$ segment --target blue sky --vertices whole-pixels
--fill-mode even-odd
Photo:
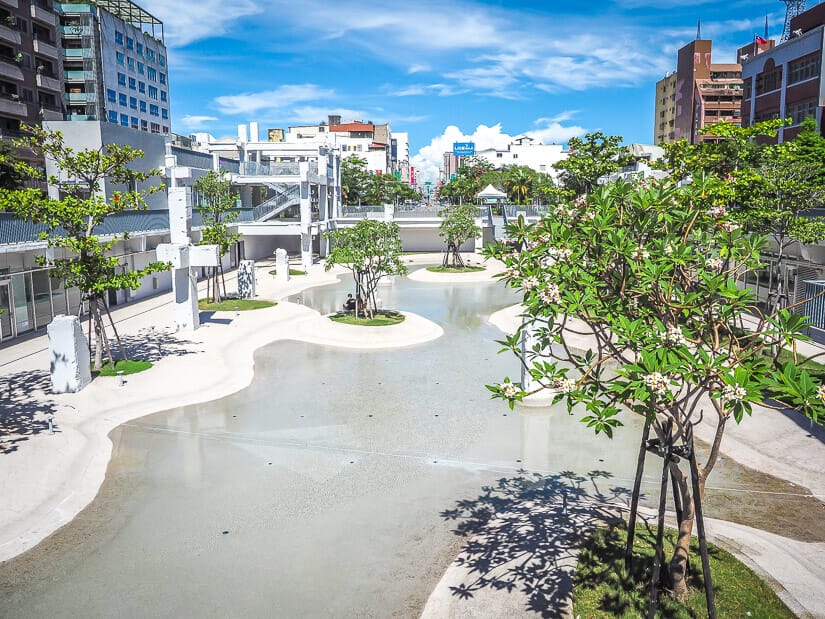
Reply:
[[[216,136],[235,135],[237,123],[257,120],[262,129],[320,122],[330,113],[377,122],[390,122],[393,130],[409,132],[411,152],[420,170],[431,175],[444,151],[456,140],[475,140],[480,147],[506,144],[510,136],[528,133],[548,143],[564,143],[572,136],[595,130],[624,136],[625,142],[652,142],[655,82],[675,66],[677,49],[696,37],[697,19],[701,19],[703,38],[713,39],[715,62],[734,62],[736,48],[763,34],[766,14],[771,38],[780,35],[785,11],[783,2],[706,2],[691,0],[535,1],[377,2],[354,0],[136,0],[164,22],[170,66],[173,131],[184,135],[203,130]]]

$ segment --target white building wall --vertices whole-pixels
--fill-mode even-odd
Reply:
[[[566,158],[567,154],[561,145],[523,144],[511,143],[506,150],[487,149],[476,153],[476,156],[487,161],[496,168],[500,169],[505,166],[526,166],[537,172],[548,174],[556,179],[557,173],[552,165]]]

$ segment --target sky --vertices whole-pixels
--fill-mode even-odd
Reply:
[[[456,141],[475,141],[477,149],[506,146],[510,138],[524,133],[548,143],[565,143],[571,137],[597,130],[623,137],[625,143],[652,143],[655,83],[676,66],[676,50],[695,38],[700,20],[702,38],[713,40],[713,61],[736,62],[735,49],[764,34],[767,15],[769,38],[780,37],[786,8],[782,1],[625,0],[455,1],[381,2],[366,0],[136,0],[140,5],[164,22],[170,69],[172,131],[183,135],[205,131],[217,137],[237,135],[237,124],[258,121],[261,129],[318,123],[331,114],[378,123],[389,122],[393,132],[409,132],[411,159],[422,177],[433,181],[443,154]]]

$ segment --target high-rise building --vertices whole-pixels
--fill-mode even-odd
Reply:
[[[678,50],[676,72],[657,82],[656,117],[654,121],[654,137],[657,143],[686,139],[691,143],[697,143],[711,138],[704,137],[701,131],[706,125],[720,121],[726,121],[737,125],[741,123],[742,82],[740,64],[718,64],[712,62],[712,40],[696,39]]]
[[[91,0],[85,3],[60,3],[55,5],[60,21],[65,89],[64,98],[67,120],[100,120],[153,133],[168,134],[171,122],[167,54],[163,38],[163,23],[130,0]]]
[[[10,138],[19,137],[21,123],[34,124],[43,119],[58,120],[63,119],[62,94],[63,89],[61,81],[62,71],[60,52],[58,48],[57,19],[50,0],[2,0],[0,4],[0,136]]]
[[[825,83],[822,79],[822,61],[825,50],[825,4],[820,4],[794,17],[791,21],[791,38],[773,47],[773,41],[762,49],[753,49],[750,45],[740,49],[742,60],[742,75],[744,83],[743,124],[747,126],[759,121],[782,118],[791,118],[791,124],[779,130],[777,138],[780,142],[793,139],[798,133],[800,123],[809,116],[816,119],[821,132],[823,131],[823,106],[825,102]]]

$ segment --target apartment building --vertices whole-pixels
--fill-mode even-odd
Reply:
[[[696,39],[680,49],[677,54],[677,70],[657,83],[654,125],[654,138],[656,143],[671,142],[684,138],[693,144],[710,139],[700,133],[706,125],[720,121],[726,121],[737,125],[741,124],[741,106],[743,94],[740,64],[734,63],[721,64],[712,62],[712,40]]]
[[[86,3],[59,3],[55,5],[60,21],[65,90],[63,96],[68,120],[104,120],[110,123],[152,133],[168,135],[171,127],[168,67],[162,22],[137,5],[127,0],[91,0]]]
[[[500,169],[506,166],[526,166],[537,172],[555,177],[557,172],[552,165],[566,158],[567,154],[564,150],[562,145],[556,144],[543,144],[540,140],[524,135],[516,136],[508,145],[506,149],[485,149],[476,152],[476,157],[485,160],[495,168]]]
[[[350,120],[342,122],[341,116],[330,115],[327,122],[311,125],[289,126],[285,135],[285,142],[297,144],[321,143],[340,148],[342,157],[356,156],[365,160],[367,169],[376,174],[394,174],[396,170],[393,165],[392,148],[392,133],[389,124],[376,124],[359,120]]]
[[[57,19],[50,0],[0,0],[0,137],[10,138],[19,137],[21,124],[32,124],[44,119],[55,120],[63,118],[61,73],[62,75],[61,57],[58,47]]]
[[[758,121],[780,118],[791,118],[791,125],[779,130],[777,141],[791,140],[798,134],[800,123],[810,115],[816,119],[822,132],[823,126],[823,106],[825,102],[825,85],[822,80],[822,64],[825,47],[825,4],[820,4],[792,19],[791,24],[792,37],[788,40],[767,48],[758,53],[748,54],[749,46],[741,49],[742,61],[742,76],[744,84],[743,123],[746,127]]]

